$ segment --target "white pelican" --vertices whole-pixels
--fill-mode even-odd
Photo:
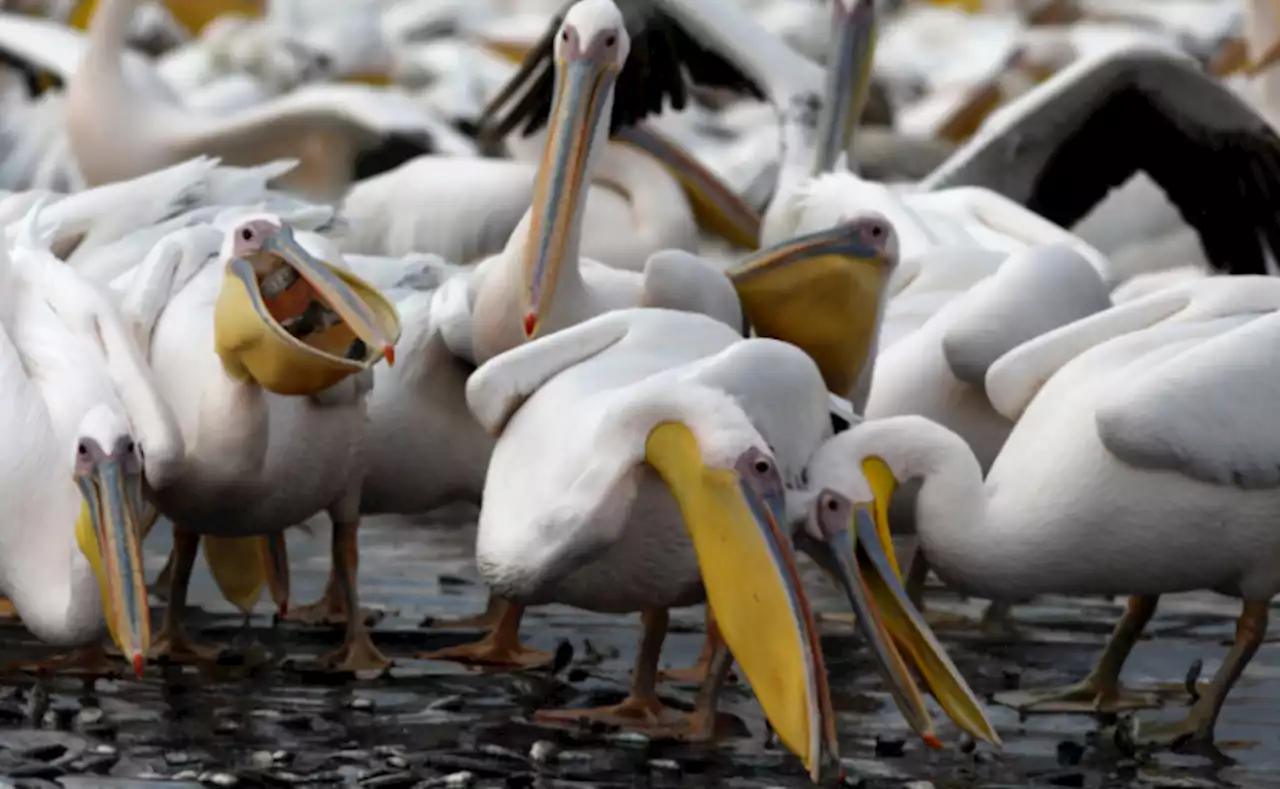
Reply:
[[[368,368],[317,390],[314,374],[287,356],[257,357],[296,322],[315,322],[311,307],[288,319],[299,306],[285,305],[297,289],[292,284],[272,297],[248,296],[248,312],[234,294],[278,289],[284,268],[276,268],[261,287],[251,282],[259,266],[283,263],[299,274],[320,300],[357,334],[349,354],[384,349],[390,340],[372,319],[370,299],[299,246],[288,227],[270,215],[245,216],[225,232],[206,232],[206,247],[193,255],[149,255],[120,298],[146,348],[160,390],[180,425],[187,447],[180,474],[168,484],[154,489],[157,505],[174,523],[175,558],[164,627],[152,650],[176,659],[202,655],[190,642],[180,619],[199,536],[244,537],[276,533],[325,510],[333,521],[336,576],[348,610],[358,610],[354,560],[362,474],[361,449],[366,422],[365,396],[370,385]],[[340,669],[384,667],[388,662],[372,643],[361,616],[348,617],[344,644],[324,661]],[[282,396],[274,392],[319,390],[318,394]],[[328,342],[329,330],[321,328],[318,342]],[[362,369],[344,362],[341,370]],[[245,542],[256,552],[260,544]]]
[[[961,590],[998,599],[1049,593],[1134,595],[1095,670],[1080,684],[1058,691],[1014,695],[1006,700],[1026,709],[1095,711],[1151,704],[1149,696],[1120,693],[1119,670],[1162,594],[1207,589],[1243,599],[1235,643],[1211,684],[1184,720],[1171,725],[1140,726],[1138,742],[1208,744],[1224,698],[1264,637],[1270,600],[1280,587],[1274,567],[1280,539],[1273,525],[1280,506],[1276,435],[1268,410],[1277,383],[1271,349],[1280,338],[1280,282],[1268,276],[1210,277],[1172,287],[1069,324],[1022,345],[993,363],[986,376],[986,389],[998,411],[1017,422],[983,483],[982,469],[963,439],[929,420],[915,416],[868,420],[833,439],[816,452],[807,472],[811,492],[831,488],[858,502],[876,501],[878,517],[897,483],[920,479],[916,516],[919,538],[940,578]]]
[[[425,138],[444,149],[472,151],[456,132],[421,109],[405,94],[363,86],[343,84],[306,86],[287,95],[219,114],[190,109],[146,60],[124,47],[128,22],[140,0],[102,0],[86,38],[50,22],[13,15],[0,16],[0,43],[6,51],[61,75],[67,83],[66,122],[72,150],[84,178],[90,185],[131,178],[200,154],[221,156],[228,164],[251,165],[291,155],[302,163],[285,181],[286,187],[324,198],[335,198],[351,180],[358,151],[382,140],[413,140],[418,154],[426,150]]]
[[[721,635],[740,664],[780,737],[816,776],[825,750],[835,747],[822,660],[808,603],[795,573],[785,485],[799,485],[807,457],[831,431],[826,387],[813,361],[793,346],[767,339],[743,339],[736,330],[703,315],[646,308],[611,312],[505,353],[482,366],[467,381],[467,400],[477,419],[498,438],[488,470],[477,538],[477,565],[496,593],[524,604],[558,602],[601,612],[643,612],[644,631],[628,700],[611,708],[541,712],[540,719],[567,722],[585,717],[661,731],[686,730],[680,715],[663,706],[653,689],[669,608],[708,599]],[[999,742],[980,705],[909,606],[882,551],[883,540],[864,511],[855,537],[852,510],[836,529],[812,531],[817,555],[848,593],[903,713],[929,744],[938,745],[929,716],[902,659],[909,654],[947,712],[973,736]],[[714,715],[714,690],[730,663],[723,657],[715,663],[692,724],[698,733]],[[877,559],[855,560],[856,545]]]
[[[1164,192],[1188,224],[1195,228],[1212,267],[1233,273],[1267,274],[1266,258],[1280,255],[1280,139],[1262,115],[1205,71],[1192,58],[1170,47],[1147,41],[1081,58],[1014,102],[996,111],[958,152],[920,184],[927,190],[976,184],[1020,202],[1049,221],[1065,227],[1073,226],[1111,191],[1139,172],[1145,172]]]
[[[0,378],[3,382],[5,428],[18,451],[3,476],[8,529],[0,538],[0,589],[11,600],[25,625],[42,640],[59,645],[88,646],[88,650],[66,664],[97,668],[104,655],[95,645],[105,628],[140,677],[150,642],[150,624],[138,532],[156,513],[145,497],[145,488],[171,482],[182,458],[182,443],[121,320],[103,295],[59,262],[48,250],[48,236],[37,236],[36,207],[18,229],[11,253],[0,248]]]

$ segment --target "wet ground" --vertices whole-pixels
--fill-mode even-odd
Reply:
[[[365,605],[386,609],[376,637],[398,665],[387,674],[338,685],[275,666],[247,675],[241,669],[150,668],[145,679],[99,680],[91,692],[74,679],[8,681],[0,689],[0,771],[11,785],[87,789],[99,787],[291,786],[430,787],[752,787],[809,785],[796,760],[769,744],[760,711],[743,687],[728,690],[721,708],[741,719],[748,736],[712,747],[651,742],[642,737],[573,732],[532,725],[526,715],[537,706],[586,706],[619,700],[625,691],[638,633],[637,617],[603,617],[557,606],[529,611],[523,633],[536,648],[573,647],[573,663],[558,674],[483,674],[450,664],[408,660],[414,652],[469,640],[472,634],[420,630],[422,617],[467,615],[480,611],[486,599],[467,555],[473,532],[464,527],[426,532],[403,520],[376,520],[361,531],[361,579]],[[848,786],[881,787],[928,781],[939,787],[1280,786],[1280,646],[1264,644],[1224,711],[1217,735],[1237,764],[1216,768],[1201,757],[1129,755],[1093,735],[1098,723],[1086,717],[1054,715],[1026,718],[994,704],[989,712],[1004,741],[1003,751],[971,747],[943,723],[944,751],[931,752],[909,735],[848,624],[831,622],[825,640]],[[978,695],[1076,680],[1088,670],[1121,607],[1101,600],[1050,599],[1015,608],[1019,638],[984,637],[975,627],[938,632]],[[1207,680],[1225,654],[1239,604],[1205,594],[1168,597],[1124,673],[1128,683],[1182,685],[1189,666],[1199,658]],[[335,633],[300,628],[272,629],[269,603],[263,600],[247,631],[200,566],[192,587],[193,631],[207,641],[258,641],[267,649],[304,661],[337,643]],[[327,570],[327,529],[290,535],[294,600],[306,603],[320,594]],[[702,611],[676,611],[662,662],[670,667],[692,664],[701,645]],[[978,614],[982,605],[937,591],[929,597],[932,608]],[[810,587],[821,611],[839,611],[839,602],[816,573]],[[27,654],[33,644],[18,627],[0,632],[12,655]],[[168,548],[167,535],[156,534],[148,544],[148,565],[158,572]],[[693,701],[693,687],[665,686],[664,695],[676,703]],[[1181,716],[1176,704],[1147,718]],[[457,511],[444,520],[464,524],[470,514]]]

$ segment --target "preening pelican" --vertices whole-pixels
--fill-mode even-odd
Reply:
[[[359,611],[355,574],[355,543],[363,469],[361,458],[371,361],[392,355],[385,350],[394,340],[380,321],[376,297],[355,278],[305,252],[277,217],[251,214],[223,232],[205,227],[205,248],[194,255],[150,255],[120,297],[148,351],[159,389],[172,409],[188,446],[179,476],[154,490],[159,509],[174,522],[174,566],[163,630],[152,652],[181,659],[202,654],[189,640],[181,620],[199,536],[246,537],[278,532],[325,510],[333,521],[335,573],[348,610]],[[324,661],[340,669],[384,667],[388,662],[372,643],[361,616],[348,617],[344,644]]]
[[[558,602],[601,612],[643,612],[644,632],[628,700],[612,708],[542,712],[541,719],[571,722],[583,717],[665,731],[687,729],[654,693],[656,667],[670,607],[700,602],[705,592],[723,641],[692,725],[697,733],[713,718],[715,691],[730,663],[723,646],[733,651],[780,737],[816,776],[825,751],[834,748],[834,730],[812,615],[792,562],[785,485],[798,485],[809,453],[831,432],[826,387],[814,362],[793,346],[767,339],[743,339],[736,330],[703,315],[655,309],[629,309],[606,314],[510,351],[479,367],[467,382],[467,401],[478,420],[498,438],[488,470],[477,538],[477,565],[495,593],[524,604]],[[925,739],[936,746],[932,723],[902,659],[910,655],[946,710],[974,736],[999,741],[977,701],[909,606],[882,551],[887,534],[877,534],[864,511],[856,536],[852,509],[841,524],[812,532],[814,552],[845,588],[904,714]],[[866,561],[855,561],[853,538]]]
[[[1262,115],[1215,78],[1205,73],[1194,59],[1169,46],[1148,41],[1082,58],[1023,96],[992,114],[970,141],[920,185],[928,190],[970,185],[988,188],[1019,202],[1054,223],[1070,228],[1111,191],[1141,170],[1153,179],[1196,232],[1212,267],[1233,273],[1265,274],[1267,255],[1280,258],[1280,140]]]
[[[0,42],[7,51],[62,74],[67,81],[66,121],[71,147],[85,180],[92,185],[131,178],[201,154],[219,156],[229,164],[252,165],[283,157],[297,158],[302,165],[283,181],[289,188],[322,198],[336,198],[352,179],[358,151],[392,136],[417,140],[417,154],[428,150],[427,139],[444,146],[456,144],[460,136],[419,108],[407,95],[356,85],[316,85],[223,114],[195,111],[185,106],[165,80],[144,60],[124,47],[128,23],[140,0],[102,0],[85,41],[69,29],[39,20],[7,15],[0,26]]]
[[[37,206],[18,229],[11,254],[0,248],[0,325],[0,378],[3,382],[5,428],[16,449],[3,475],[7,530],[0,538],[0,589],[12,601],[24,624],[44,642],[89,648],[67,664],[98,668],[104,656],[97,641],[106,629],[140,677],[150,644],[150,624],[140,548],[140,530],[156,513],[144,495],[145,485],[164,485],[172,479],[182,455],[182,443],[121,320],[103,296],[48,252],[49,235],[37,236]]]
[[[1083,683],[1063,690],[1005,698],[1025,709],[1097,711],[1150,704],[1150,697],[1119,692],[1119,669],[1162,594],[1205,589],[1243,598],[1235,642],[1210,686],[1183,720],[1171,725],[1142,725],[1135,736],[1140,743],[1209,743],[1225,696],[1263,639],[1270,600],[1279,588],[1273,558],[1280,545],[1274,525],[1280,505],[1276,431],[1268,409],[1278,386],[1271,351],[1280,335],[1280,282],[1267,276],[1207,278],[1159,291],[1044,334],[999,358],[986,373],[986,391],[999,412],[1017,421],[983,483],[981,467],[962,438],[926,419],[916,416],[868,420],[831,440],[815,453],[807,474],[811,491],[830,487],[857,502],[877,502],[877,516],[897,483],[921,479],[916,515],[919,537],[939,577],[963,591],[999,599],[1045,594],[1134,594],[1097,667]]]

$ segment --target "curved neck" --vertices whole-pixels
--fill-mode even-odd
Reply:
[[[623,194],[628,199],[635,229],[640,235],[647,236],[661,233],[664,228],[688,223],[691,212],[687,197],[674,177],[651,157],[626,144],[602,142],[603,149],[594,176],[594,182],[608,186]]]
[[[99,0],[97,7],[88,31],[88,45],[85,57],[86,63],[98,68],[110,66],[119,67],[121,54],[126,47],[130,27],[135,9],[140,5],[140,0]]]

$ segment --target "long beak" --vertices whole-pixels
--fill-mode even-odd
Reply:
[[[669,421],[652,430],[646,444],[646,458],[667,484],[679,506],[697,554],[708,601],[726,643],[740,665],[780,740],[801,758],[814,781],[818,781],[825,763],[836,754],[834,721],[816,624],[800,582],[789,540],[781,525],[786,523],[784,495],[762,492],[733,472],[704,466],[696,439],[687,426]]]
[[[77,523],[77,542],[97,576],[106,622],[114,642],[141,678],[150,641],[150,618],[140,546],[140,525],[133,503],[142,497],[142,473],[127,472],[117,458],[107,458],[96,465],[90,472],[77,476],[76,480],[86,504]]]
[[[789,342],[804,350],[817,363],[829,390],[843,397],[853,388],[870,358],[878,324],[881,296],[893,263],[874,248],[861,242],[859,236],[840,227],[793,239],[750,256],[726,273],[734,285],[748,320],[759,335]]]
[[[296,239],[290,227],[284,226],[263,241],[263,250],[277,256],[297,271],[323,301],[369,349],[380,349],[390,365],[394,364],[394,338],[386,336],[374,311],[358,293],[332,271],[328,265],[312,256]]]
[[[642,126],[629,126],[619,130],[613,140],[632,145],[653,157],[678,180],[689,199],[699,226],[736,246],[748,249],[759,248],[760,216],[717,176],[701,164],[681,147],[655,130]]]
[[[931,747],[941,747],[920,690],[907,665],[912,664],[936,699],[956,724],[975,738],[999,745],[1000,740],[979,702],[926,623],[908,599],[893,568],[891,542],[885,542],[869,508],[862,504],[854,506],[849,528],[829,533],[825,541],[818,541],[804,532],[796,542],[842,586],[855,612],[859,629],[871,646],[881,672],[905,719]]]
[[[541,318],[552,300],[564,257],[576,248],[590,151],[617,73],[615,68],[585,59],[557,62],[556,93],[551,114],[546,144],[534,188],[531,207],[531,225],[523,255],[523,268],[528,310],[522,318],[527,339],[536,336]]]
[[[868,96],[872,71],[877,26],[874,0],[835,0],[832,5],[836,32],[831,38],[828,51],[825,93],[818,127],[819,133],[810,175],[831,172],[841,153],[850,150]]]

